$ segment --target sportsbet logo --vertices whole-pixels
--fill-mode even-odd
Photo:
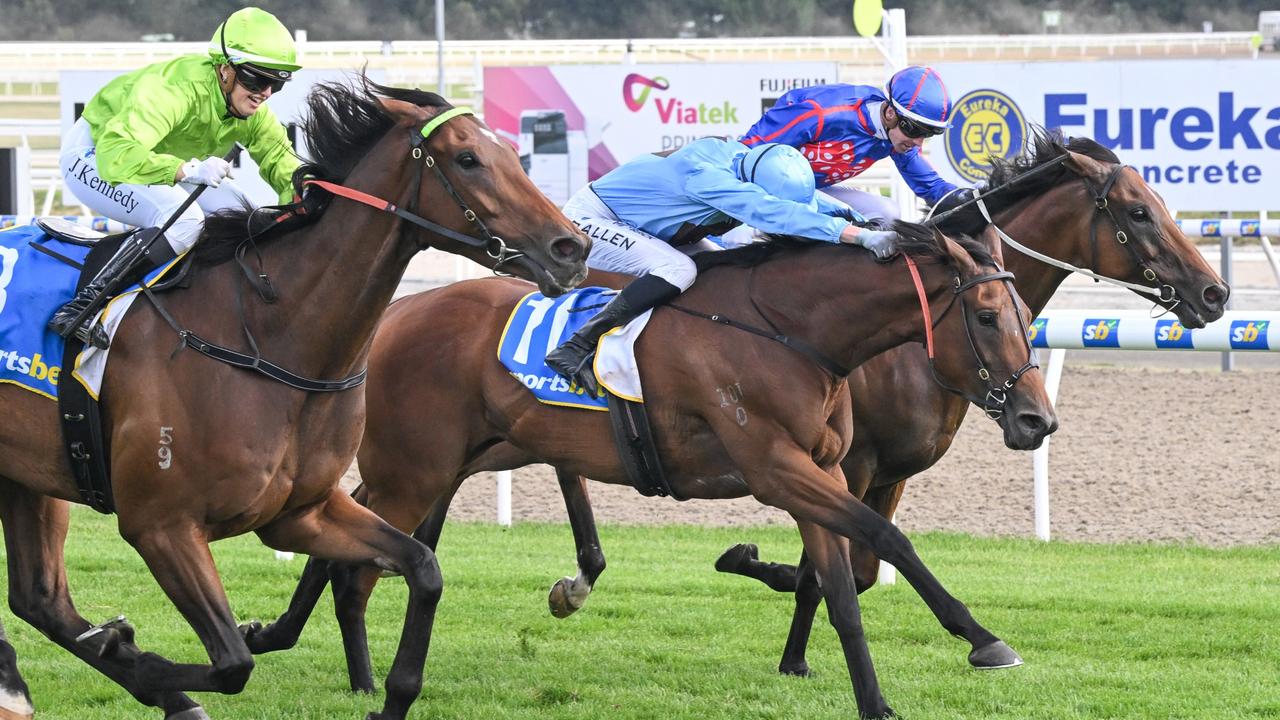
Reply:
[[[1027,335],[1029,341],[1032,347],[1039,348],[1048,348],[1046,330],[1048,321],[1044,318],[1036,318],[1028,328]]]
[[[1269,321],[1252,321],[1240,320],[1232,322],[1229,336],[1230,344],[1233,349],[1268,349],[1268,339],[1267,334]]]
[[[1008,96],[994,90],[982,89],[967,93],[957,101],[955,119],[945,135],[946,155],[953,168],[965,179],[974,182],[985,180],[992,170],[991,158],[1009,158],[1020,152],[1027,135],[1026,122],[1019,108]]]
[[[1192,340],[1193,334],[1176,320],[1161,320],[1156,322],[1154,342],[1157,348],[1185,348],[1189,349],[1194,347]]]
[[[57,386],[60,374],[60,367],[47,364],[41,354],[37,353],[30,357],[24,356],[15,351],[0,350],[0,361],[8,371],[27,375],[37,381],[46,381],[52,385]]]
[[[1119,347],[1118,329],[1119,319],[1086,319],[1082,329],[1082,342],[1085,347]]]

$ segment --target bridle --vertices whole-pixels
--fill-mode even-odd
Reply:
[[[1108,196],[1123,169],[1133,167],[1119,164],[1110,172],[1100,188],[1095,188],[1087,177],[1079,175],[1094,202],[1095,212],[1090,223],[1090,242],[1091,264],[1096,264],[1098,255],[1097,242],[1097,227],[1103,213],[1109,217],[1115,229],[1115,242],[1127,249],[1145,279],[1155,284],[1151,286],[1119,280],[1071,264],[1036,251],[1014,240],[997,225],[984,200],[992,195],[1065,162],[1070,155],[1064,154],[1044,164],[1020,174],[1003,184],[987,190],[935,217],[930,213],[925,222],[936,226],[968,205],[976,204],[983,217],[995,230],[1004,243],[1021,253],[1051,266],[1088,277],[1097,282],[1104,282],[1155,298],[1160,303],[1169,303],[1161,307],[1161,314],[1168,312],[1182,302],[1173,286],[1162,282],[1154,270],[1130,240],[1110,208]]]
[[[930,305],[915,261],[909,256],[903,255],[908,267],[920,301],[925,329],[925,344],[931,372],[934,380],[939,386],[964,398],[983,409],[989,419],[998,420],[1003,416],[1008,393],[1020,378],[1031,370],[1039,367],[1028,339],[1027,327],[1017,295],[1012,286],[1014,273],[1003,270],[962,281],[958,273],[954,278],[952,295],[946,307],[936,320],[932,319]],[[1027,349],[1028,361],[1001,384],[993,380],[972,333],[965,293],[978,285],[993,281],[1001,281],[1013,302],[1022,337]],[[976,363],[976,374],[979,380],[986,385],[987,391],[984,397],[980,398],[964,390],[948,384],[936,370],[933,330],[946,316],[959,299],[960,304],[962,316],[967,338]]]
[[[391,202],[337,183],[314,179],[305,180],[303,185],[314,185],[340,196],[392,214],[429,231],[470,247],[481,249],[495,262],[492,269],[495,274],[504,274],[501,270],[502,266],[525,256],[523,252],[511,250],[501,237],[494,234],[468,205],[445,175],[427,146],[433,132],[450,119],[463,115],[474,115],[474,110],[464,107],[456,107],[437,114],[419,130],[410,132],[410,154],[417,163],[408,208],[401,208]],[[463,212],[464,217],[478,228],[481,238],[461,233],[422,217],[416,211],[424,168],[430,168],[448,193]]]

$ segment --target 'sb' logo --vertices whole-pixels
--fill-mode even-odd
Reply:
[[[1260,236],[1260,222],[1255,220],[1253,221],[1245,221],[1241,223],[1241,228],[1240,232],[1242,237],[1256,237]]]
[[[1230,344],[1233,349],[1256,349],[1263,350],[1268,349],[1268,321],[1260,321],[1238,320],[1232,322],[1229,336]]]
[[[1220,222],[1215,220],[1211,221],[1207,220],[1202,222],[1201,227],[1201,237],[1218,237],[1220,234]]]
[[[1043,318],[1036,318],[1031,324],[1028,329],[1027,334],[1028,339],[1032,347],[1039,348],[1048,348],[1047,336],[1046,332],[1047,326],[1047,319]]]
[[[1193,348],[1193,333],[1180,324],[1178,320],[1160,320],[1156,322],[1154,342],[1157,348]]]
[[[1119,319],[1086,319],[1082,329],[1082,342],[1085,347],[1119,347],[1118,329]]]
[[[946,154],[952,166],[962,177],[971,182],[986,180],[992,169],[991,158],[1009,158],[1021,152],[1027,135],[1026,122],[1020,110],[1008,96],[994,90],[983,89],[970,92],[957,101],[953,123],[945,135]]]

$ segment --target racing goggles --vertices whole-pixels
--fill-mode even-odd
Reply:
[[[259,73],[249,65],[241,64],[233,65],[237,83],[243,87],[251,93],[259,93],[264,91],[269,87],[273,94],[280,92],[287,81]]]
[[[914,139],[926,138],[936,136],[942,134],[946,128],[927,125],[913,120],[898,112],[898,128],[906,137]]]

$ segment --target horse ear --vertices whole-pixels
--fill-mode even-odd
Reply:
[[[1098,161],[1079,153],[1068,151],[1065,163],[1070,169],[1080,176],[1088,178],[1097,177],[1105,173],[1105,167]]]
[[[976,263],[967,250],[962,246],[935,228],[933,231],[941,246],[949,257],[954,267],[960,270],[962,274],[971,275],[976,272]]]
[[[1003,244],[1001,241],[995,225],[987,225],[977,238],[977,239],[991,254],[1001,268],[1004,268],[1003,251]]]
[[[429,117],[424,108],[412,103],[386,97],[380,97],[379,100],[385,110],[394,117],[414,123],[426,122]]]

